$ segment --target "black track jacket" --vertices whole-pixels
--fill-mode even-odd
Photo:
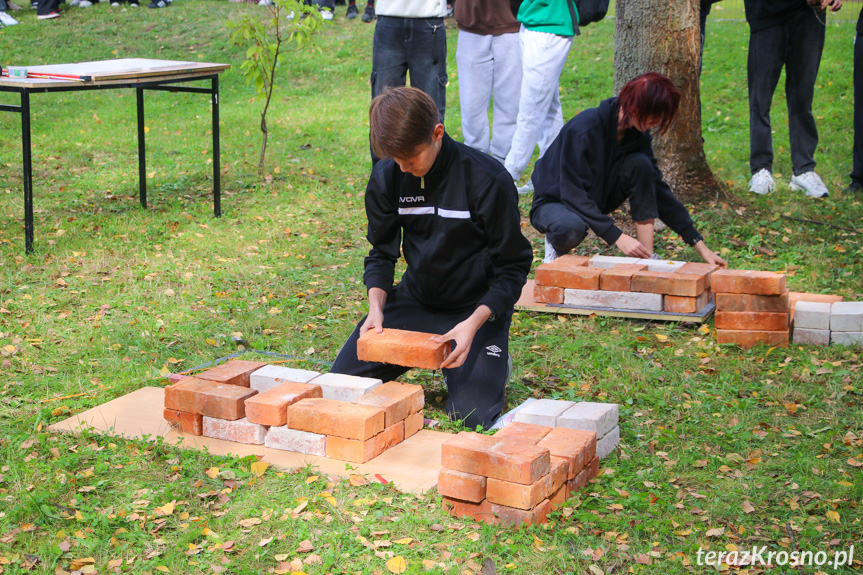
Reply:
[[[366,190],[365,203],[368,222],[368,240],[373,247],[365,260],[364,282],[367,288],[378,287],[390,293],[394,280],[394,269],[402,247],[407,266],[401,281],[416,300],[430,308],[451,311],[469,310],[484,303],[499,317],[512,310],[524,284],[532,261],[532,247],[521,231],[516,190],[512,179],[502,165],[494,159],[453,140],[444,133],[440,152],[428,174],[421,178],[402,172],[391,157],[380,161],[374,167]]]

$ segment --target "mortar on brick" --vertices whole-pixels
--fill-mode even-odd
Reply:
[[[592,307],[609,308],[625,310],[650,311],[661,311],[663,307],[663,295],[651,293],[606,291],[596,290],[587,290],[565,289],[564,294],[564,304],[579,307]]]
[[[593,255],[589,260],[587,264],[590,267],[594,267],[606,269],[609,269],[622,264],[639,264],[641,258],[614,256]],[[646,264],[644,268],[646,270]]]

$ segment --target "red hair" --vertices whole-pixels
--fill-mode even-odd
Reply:
[[[618,101],[622,115],[621,123],[625,126],[631,126],[633,120],[642,123],[652,118],[660,118],[659,132],[663,133],[667,131],[676,116],[679,106],[680,98],[680,92],[670,79],[656,72],[647,72],[632,79],[622,89],[618,97]]]

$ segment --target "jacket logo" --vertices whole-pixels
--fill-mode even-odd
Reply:
[[[486,347],[487,353],[487,355],[496,357],[500,357],[501,348],[495,345],[491,345],[491,346]]]
[[[416,196],[412,197],[399,197],[399,202],[402,203],[411,203],[424,202],[425,200],[424,196]]]

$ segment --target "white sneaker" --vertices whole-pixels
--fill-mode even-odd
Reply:
[[[0,11],[0,22],[5,26],[13,26],[18,24],[18,21],[10,15],[4,11]]]
[[[79,4],[77,5],[81,8],[85,8],[90,7],[94,4],[89,0],[80,0]]]
[[[829,192],[826,186],[816,172],[810,171],[797,176],[793,176],[790,185],[791,189],[797,191],[805,191],[807,196],[815,198],[821,198],[829,196]]]
[[[334,17],[334,15],[332,11],[328,9],[322,9],[321,12],[322,19],[325,21],[332,21]]]
[[[553,247],[548,240],[546,235],[544,242],[545,248],[545,252],[544,256],[543,263],[550,263],[559,257],[559,256]]]
[[[534,192],[534,186],[531,180],[527,180],[529,181],[523,186],[519,186],[517,189],[519,195],[526,195]]]
[[[776,184],[770,171],[765,168],[763,168],[753,175],[749,183],[749,190],[751,192],[763,195],[773,192],[776,188]]]

